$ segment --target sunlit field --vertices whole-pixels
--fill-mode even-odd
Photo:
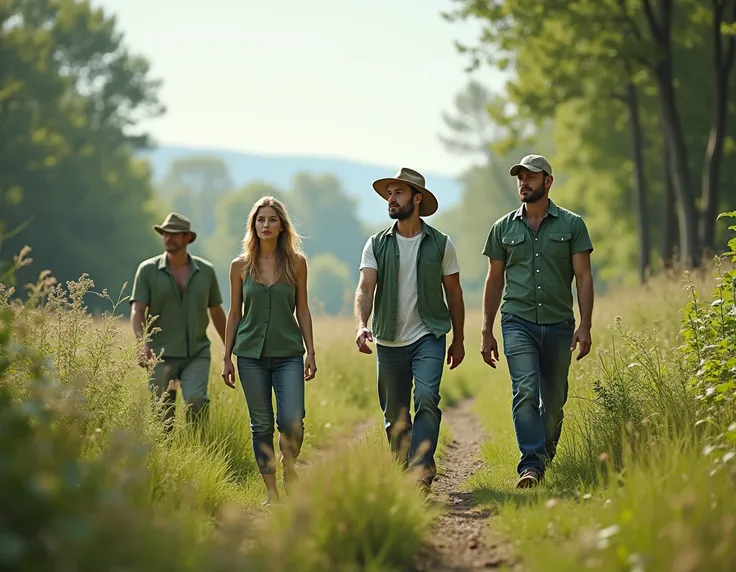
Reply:
[[[262,507],[265,492],[253,458],[248,416],[241,388],[229,389],[221,380],[222,345],[213,328],[209,426],[203,434],[186,429],[180,396],[174,437],[164,441],[162,428],[149,405],[145,371],[136,364],[137,346],[127,318],[92,317],[83,306],[94,287],[87,278],[63,288],[42,284],[23,306],[7,302],[7,289],[0,296],[3,315],[2,410],[3,456],[11,470],[3,474],[1,485],[9,526],[6,538],[18,543],[16,551],[0,552],[6,563],[25,567],[95,562],[96,569],[127,562],[139,569],[196,569],[206,562],[207,569],[291,570],[297,561],[300,570],[349,569],[388,569],[409,563],[431,523],[433,510],[387,453],[376,390],[375,355],[358,354],[353,341],[353,325],[350,319],[315,319],[318,374],[307,386],[306,437],[298,468],[301,476],[298,488],[278,507]],[[451,373],[443,390],[443,402],[448,405],[469,393],[468,380],[460,373]],[[156,546],[155,538],[165,538],[165,546]]]
[[[401,570],[411,566],[439,508],[423,497],[388,455],[376,392],[375,356],[356,352],[352,318],[314,318],[318,374],[307,386],[306,434],[298,487],[277,506],[261,506],[266,495],[252,456],[248,416],[241,388],[229,389],[219,377],[223,346],[212,328],[211,417],[206,433],[187,430],[181,409],[173,439],[166,441],[146,394],[146,372],[135,363],[136,346],[127,318],[91,317],[82,304],[92,285],[85,279],[62,289],[41,285],[24,306],[8,302],[6,289],[0,297],[3,320],[0,398],[3,516],[3,567],[100,569],[118,566],[162,570],[296,570]],[[728,371],[713,391],[696,383],[695,371],[710,359],[710,375],[721,356],[711,348],[718,339],[733,340],[733,288],[720,287],[722,304],[712,305],[715,270],[687,278],[681,273],[654,279],[647,285],[596,299],[592,354],[572,366],[570,393],[559,454],[541,487],[533,492],[514,490],[517,453],[510,412],[510,386],[503,358],[495,371],[480,360],[480,312],[469,311],[466,320],[466,360],[457,370],[444,372],[441,407],[447,408],[465,398],[474,397],[473,410],[486,430],[482,469],[462,486],[493,513],[486,523],[489,538],[512,545],[514,557],[530,569],[672,569],[675,562],[691,563],[682,569],[728,570],[734,563],[733,455],[727,432],[736,433]],[[694,296],[691,282],[703,298],[699,311],[687,317],[682,310]],[[443,448],[453,429],[443,424],[439,463]],[[721,348],[733,360],[733,344]]]

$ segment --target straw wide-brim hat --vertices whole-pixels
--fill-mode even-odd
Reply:
[[[425,177],[418,172],[410,168],[402,167],[394,177],[388,177],[379,179],[373,182],[373,188],[383,199],[388,200],[388,185],[392,182],[400,182],[405,183],[415,188],[422,193],[423,198],[420,204],[419,213],[420,216],[429,216],[435,213],[438,208],[438,202],[435,196],[430,190],[425,187]]]
[[[188,218],[180,214],[171,211],[167,216],[163,223],[154,225],[153,227],[160,235],[164,232],[176,233],[185,232],[191,233],[191,238],[190,243],[194,242],[197,236],[197,234],[191,230],[191,223]]]

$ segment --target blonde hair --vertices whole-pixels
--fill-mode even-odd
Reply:
[[[241,258],[244,262],[241,278],[244,280],[247,275],[260,282],[260,271],[258,263],[260,252],[260,240],[256,232],[255,223],[260,209],[264,207],[270,207],[275,210],[280,220],[281,228],[277,238],[277,271],[276,282],[282,281],[291,286],[296,286],[298,279],[298,270],[301,258],[305,256],[301,247],[301,237],[295,230],[285,207],[279,200],[272,196],[264,196],[254,204],[248,216],[245,235],[242,242]]]

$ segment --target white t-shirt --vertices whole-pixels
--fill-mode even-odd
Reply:
[[[424,335],[430,332],[421,321],[418,311],[417,276],[417,260],[422,234],[408,239],[395,233],[399,248],[399,261],[397,324],[396,336],[394,341],[388,341],[375,339],[376,343],[386,346],[397,347],[409,345]],[[460,271],[455,246],[448,237],[442,263],[442,275],[456,274]],[[369,237],[364,247],[360,267],[378,269],[372,246],[372,242]]]

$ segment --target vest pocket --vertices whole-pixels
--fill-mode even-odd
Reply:
[[[442,290],[442,263],[440,262],[429,261],[424,263],[423,265],[426,269],[425,274],[425,288],[428,290]],[[420,273],[423,270],[419,269]]]

